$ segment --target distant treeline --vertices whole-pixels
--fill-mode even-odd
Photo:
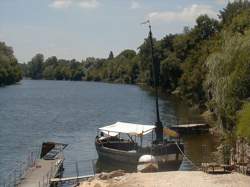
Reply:
[[[13,84],[21,80],[22,78],[22,72],[13,53],[13,51],[11,47],[7,46],[4,42],[0,42],[0,86],[8,85]]]
[[[75,60],[71,60],[57,59],[58,58],[54,56],[47,58],[49,59],[44,60],[44,56],[41,54],[36,54],[31,60],[31,61],[26,64],[22,65],[23,72],[25,77],[29,77],[33,79],[37,79],[58,80],[82,80],[85,75],[85,69],[83,63],[81,63]]]
[[[185,27],[183,33],[179,34],[172,34],[166,35],[162,40],[154,40],[155,54],[154,58],[160,62],[160,85],[163,91],[175,93],[184,98],[192,104],[196,104],[213,112],[216,116],[220,125],[230,132],[237,132],[239,136],[250,137],[250,128],[249,121],[245,120],[246,115],[250,116],[249,112],[250,82],[250,2],[246,1],[238,1],[233,3],[229,3],[226,8],[219,12],[219,21],[211,18],[206,15],[202,15],[197,18],[196,23],[192,28]],[[153,82],[152,75],[151,52],[149,40],[145,39],[144,43],[138,48],[138,53],[130,49],[126,50],[114,57],[112,51],[107,59],[101,59],[89,58],[82,62],[59,60],[55,57],[51,57],[44,61],[42,54],[36,55],[27,65],[24,71],[25,75],[35,79],[82,80],[105,81],[136,84],[134,83],[141,83],[151,86]]]

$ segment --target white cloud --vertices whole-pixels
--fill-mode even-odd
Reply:
[[[72,3],[72,1],[70,0],[54,0],[53,2],[49,4],[49,7],[56,8],[60,8],[58,9],[64,8],[68,8]]]
[[[99,4],[100,3],[96,0],[83,0],[79,1],[79,6],[83,8],[96,8]]]
[[[217,13],[211,6],[207,5],[200,5],[194,4],[192,5],[184,8],[180,10],[174,11],[153,12],[152,12],[148,14],[149,19],[158,21],[173,22],[177,21],[192,22],[196,20],[196,19],[199,15],[206,14],[211,17],[216,18],[217,18]]]
[[[131,4],[131,9],[136,9],[140,8],[140,4],[136,1],[132,1]]]
[[[100,3],[96,0],[53,0],[49,5],[49,7],[60,9],[67,8],[73,5],[80,6],[78,7],[85,8],[96,8],[99,4]]]

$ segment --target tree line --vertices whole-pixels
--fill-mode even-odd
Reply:
[[[83,64],[79,62],[74,59],[71,60],[59,59],[55,56],[50,57],[45,60],[43,54],[37,54],[25,65],[23,65],[23,71],[25,76],[37,80],[37,79],[56,80],[82,80],[85,74],[84,68]]]

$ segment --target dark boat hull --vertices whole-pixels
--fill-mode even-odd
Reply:
[[[98,144],[96,144],[96,148],[98,155],[99,158],[103,160],[107,159],[116,161],[124,163],[136,164],[138,160],[142,154],[134,152],[123,151],[114,149],[112,149],[102,146]]]
[[[100,162],[106,162],[117,165],[127,165],[136,166],[132,168],[136,168],[139,159],[142,155],[149,154],[155,156],[158,161],[160,169],[167,170],[178,170],[181,164],[183,158],[181,153],[178,147],[174,144],[169,145],[164,147],[162,150],[156,149],[146,149],[134,151],[125,151],[109,148],[106,147],[100,144],[96,143],[96,148]],[[183,144],[179,144],[179,146],[182,152],[184,151],[184,147]]]

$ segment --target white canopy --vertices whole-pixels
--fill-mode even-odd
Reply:
[[[106,134],[110,134],[108,135],[113,136],[114,134],[123,133],[131,135],[136,135],[136,136],[140,135],[144,135],[149,133],[156,127],[153,125],[147,125],[137,124],[122,122],[116,122],[115,124],[99,128],[99,130],[100,130]]]

